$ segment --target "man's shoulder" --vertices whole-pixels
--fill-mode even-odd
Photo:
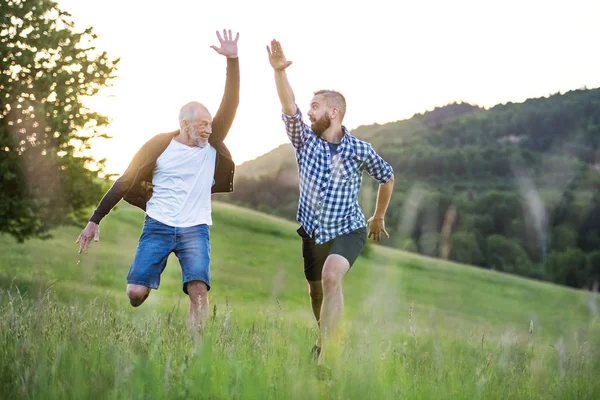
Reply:
[[[361,153],[365,153],[369,152],[370,148],[372,148],[372,145],[368,142],[361,140],[354,136],[349,133],[346,133],[346,135],[350,145],[356,152]]]
[[[164,151],[171,141],[178,133],[180,131],[171,131],[173,132],[160,133],[155,135],[144,143],[139,149],[137,155],[138,159],[139,157],[148,158],[157,157]]]

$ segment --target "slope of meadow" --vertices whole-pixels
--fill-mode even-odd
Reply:
[[[130,307],[125,296],[125,276],[134,253],[144,214],[124,204],[102,222],[100,243],[93,243],[90,253],[79,256],[75,242],[79,229],[63,228],[50,240],[18,244],[7,236],[0,237],[0,398],[396,398],[599,398],[600,342],[599,301],[593,294],[375,246],[357,262],[343,283],[346,302],[344,336],[339,356],[331,362],[331,375],[320,381],[308,354],[316,335],[302,271],[300,243],[295,224],[260,213],[216,202],[211,233],[212,261],[211,320],[201,336],[189,334],[185,324],[187,301],[181,290],[181,274],[175,256],[170,259],[159,288],[140,309]]]

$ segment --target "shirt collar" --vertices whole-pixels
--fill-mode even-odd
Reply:
[[[349,135],[349,133],[346,127],[342,126],[343,135],[338,148],[338,154],[345,160],[349,160],[353,158],[355,154]]]

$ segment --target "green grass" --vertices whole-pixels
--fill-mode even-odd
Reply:
[[[133,309],[125,296],[125,279],[140,233],[144,214],[124,204],[103,221],[99,243],[93,243],[89,254],[79,255],[74,242],[80,229],[64,228],[57,231],[53,240],[18,243],[7,236],[0,236],[0,398],[208,398],[212,399],[249,398],[305,399],[310,398],[459,398],[463,399],[548,398],[600,398],[600,325],[597,313],[600,303],[592,294],[375,246],[368,258],[361,256],[343,283],[346,303],[343,351],[333,363],[331,378],[319,381],[308,353],[317,335],[302,271],[302,257],[295,224],[234,206],[215,203],[211,236],[211,318],[202,338],[189,335],[185,323],[188,301],[181,290],[181,273],[175,256],[170,259],[159,290],[153,292],[143,307]]]

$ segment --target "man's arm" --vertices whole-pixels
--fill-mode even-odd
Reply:
[[[296,114],[297,108],[295,102],[295,97],[292,89],[289,83],[285,69],[293,63],[287,60],[284,54],[281,46],[279,42],[275,40],[271,40],[271,48],[267,47],[270,63],[274,70],[275,79],[277,90],[282,107],[282,111],[288,116],[292,116]]]
[[[394,176],[392,175],[390,179],[384,184],[380,184],[378,189],[376,205],[374,215],[368,220],[369,232],[368,237],[373,236],[373,239],[378,242],[381,240],[381,233],[384,233],[388,239],[389,235],[385,228],[384,218],[392,195],[394,183]]]
[[[87,225],[76,240],[76,244],[80,244],[79,253],[83,252],[87,252],[92,240],[99,241],[99,226],[100,222],[124,196],[134,180],[138,169],[147,152],[147,143],[136,153],[128,167],[121,177],[116,180],[112,186],[104,196],[98,205]]]
[[[302,115],[295,102],[295,97],[292,89],[289,83],[285,69],[293,63],[287,60],[278,41],[274,40],[271,43],[271,48],[267,47],[270,63],[274,70],[274,75],[278,94],[282,107],[282,118],[285,124],[287,134],[294,148],[298,151],[308,139],[307,126],[303,123]]]
[[[227,67],[225,88],[223,97],[220,106],[213,119],[211,139],[216,140],[224,140],[232,125],[239,103],[239,98],[240,78],[237,42],[239,38],[239,33],[237,33],[235,39],[232,39],[232,31],[223,30],[223,38],[217,30],[217,35],[221,47],[211,46],[216,52],[227,57]]]
[[[375,212],[371,218],[367,222],[369,229],[368,237],[380,242],[382,232],[388,238],[390,237],[385,228],[384,218],[392,195],[394,182],[394,171],[390,164],[385,161],[369,144],[367,154],[365,165],[366,172],[380,183],[378,190]]]

